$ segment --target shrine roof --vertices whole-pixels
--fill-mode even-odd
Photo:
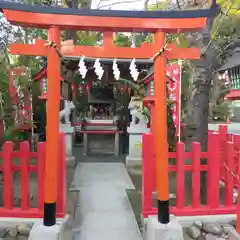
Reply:
[[[233,51],[231,56],[227,58],[227,59],[223,66],[219,69],[218,68],[218,72],[219,72],[231,69],[237,67],[239,67],[240,65],[240,47],[236,47]]]
[[[88,9],[79,9],[67,8],[51,7],[40,5],[33,5],[9,2],[5,1],[0,1],[0,9],[4,9],[35,13],[56,14],[70,15],[91,16],[106,17],[110,17],[139,18],[202,18],[211,17],[214,12],[210,9],[195,10],[179,11],[140,11],[118,10],[110,10]]]
[[[148,72],[146,76],[145,76],[143,80],[146,85],[149,81],[153,80],[154,74],[153,76],[154,72],[154,68],[152,67],[151,67]]]
[[[38,73],[32,76],[32,79],[35,81],[39,80],[44,77],[46,76],[47,64],[45,63],[43,67],[40,69]]]
[[[151,81],[154,80],[154,67],[152,67],[148,70],[147,75],[141,80],[146,84],[147,84]],[[166,74],[166,75],[168,78],[169,79],[172,81],[177,81],[173,79],[170,75]]]
[[[135,11],[113,10],[83,9],[47,7],[49,6],[23,4],[4,1],[0,1],[0,9],[8,21],[12,24],[34,28],[49,28],[51,25],[58,26],[62,29],[67,29],[95,31],[102,31],[145,32],[154,32],[158,30],[162,30],[168,32],[178,32],[179,30],[190,31],[195,31],[204,27],[205,27],[207,18],[215,15],[215,10],[211,8],[210,9],[179,11]],[[187,20],[191,18],[191,21]]]
[[[45,77],[47,77],[47,64],[45,64],[39,71],[38,73],[32,76],[32,78],[34,81],[38,81],[44,78]],[[61,81],[62,81],[64,80],[61,76]]]

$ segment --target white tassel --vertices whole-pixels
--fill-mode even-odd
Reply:
[[[113,62],[113,70],[114,78],[117,80],[121,79],[120,78],[120,71],[117,64],[117,62],[116,58]]]
[[[132,77],[134,80],[134,81],[138,81],[137,80],[139,73],[136,67],[135,60],[134,58],[131,62],[129,69],[130,69],[130,73]]]
[[[100,58],[96,59],[96,60],[94,64],[95,72],[98,77],[99,80],[101,80],[103,76],[104,72],[103,67],[102,67],[100,62],[99,59]]]
[[[85,57],[84,56],[82,57],[81,58],[79,62],[79,66],[78,64],[79,69],[78,70],[81,75],[83,79],[85,78],[88,70],[87,69],[84,61]]]

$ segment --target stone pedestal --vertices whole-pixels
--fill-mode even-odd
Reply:
[[[142,163],[142,135],[149,132],[150,130],[147,126],[146,124],[132,124],[131,122],[130,128],[129,126],[127,130],[129,134],[129,154],[126,158],[126,166],[128,167],[140,165],[141,167]]]
[[[60,124],[59,127],[59,131],[65,134],[66,153],[67,166],[68,165],[74,165],[75,163],[75,158],[72,153],[72,142],[74,131],[74,127],[72,127],[67,124]]]
[[[151,215],[148,219],[146,235],[145,236],[145,240],[158,240],[162,239],[167,240],[183,240],[183,230],[181,225],[174,216],[173,216],[168,224],[163,224],[159,223],[156,217],[152,216]]]

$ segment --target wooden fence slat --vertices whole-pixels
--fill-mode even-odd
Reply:
[[[208,147],[209,151],[208,156],[208,168],[207,187],[206,185],[207,193],[207,202],[210,208],[216,208],[219,206],[220,190],[220,141],[220,137],[219,133],[209,133],[208,136]]]
[[[234,187],[238,189],[240,183],[239,181],[240,171],[239,173],[240,167],[239,165],[240,161],[240,135],[236,134],[238,135],[234,135],[233,139],[234,143],[234,172],[237,174],[238,178],[237,176],[234,180]]]
[[[4,143],[4,151],[3,155],[4,159],[3,167],[4,177],[4,208],[10,210],[13,208],[14,194],[13,176],[12,173],[12,159],[13,147],[13,143],[8,141]]]
[[[20,161],[20,166],[21,170],[20,174],[21,190],[21,209],[24,210],[28,210],[30,207],[30,191],[29,174],[28,170],[29,158],[29,143],[27,142],[22,142],[20,145],[20,154],[21,152]]]
[[[200,207],[200,168],[200,160],[201,148],[200,143],[196,142],[192,143],[192,164],[193,168],[192,173],[192,206],[193,208],[197,208]]]
[[[226,171],[226,177],[224,193],[224,204],[227,206],[231,206],[233,202],[233,194],[234,178],[233,174],[234,164],[234,146],[233,142],[226,142],[226,163],[225,161],[226,167],[225,165]]]
[[[38,145],[37,160],[37,168],[38,180],[38,206],[39,210],[43,210],[44,206],[44,178],[45,160],[45,144],[44,142],[40,142]]]
[[[177,208],[183,208],[184,206],[184,159],[184,143],[180,142],[178,142],[176,146],[176,151],[177,155],[176,162],[177,169],[176,174],[176,204]]]
[[[230,133],[228,133],[227,136],[227,141],[233,141],[234,137],[234,135]]]
[[[220,154],[221,152],[220,159],[221,157],[220,165],[221,163],[220,168],[220,176],[221,180],[225,181],[226,179],[226,170],[224,166],[225,157],[226,151],[225,146],[226,148],[225,142],[227,141],[228,135],[228,125],[224,124],[220,125],[219,126],[220,142]]]

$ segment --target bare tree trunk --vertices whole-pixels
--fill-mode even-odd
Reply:
[[[190,99],[191,99],[191,103],[188,106],[188,110],[186,120],[186,128],[187,146],[190,151],[192,146],[190,145],[193,141],[197,141],[201,143],[201,147],[202,151],[206,151],[207,149],[208,118],[208,109],[210,94],[211,82],[213,78],[213,69],[210,67],[215,59],[215,49],[212,44],[208,44],[211,40],[211,30],[214,19],[218,13],[220,8],[215,4],[211,7],[214,8],[215,15],[208,19],[207,25],[201,32],[192,34],[190,41],[190,46],[195,46],[200,47],[203,51],[202,55],[200,59],[192,62],[194,68],[194,72],[192,76],[193,80],[193,87]]]
[[[211,82],[213,78],[213,70],[209,67],[214,60],[215,56],[215,49],[212,44],[208,44],[211,40],[211,30],[214,19],[219,12],[219,6],[215,3],[213,3],[212,7],[215,13],[215,15],[208,19],[206,27],[201,32],[192,34],[190,42],[190,46],[196,46],[201,48],[204,52],[200,59],[192,62],[194,68],[193,79],[193,88],[191,93],[190,102],[188,106],[186,118],[185,133],[186,145],[187,151],[191,151],[191,144],[196,141],[201,143],[201,151],[207,151],[208,139],[208,124],[209,102],[210,94]],[[202,203],[205,203],[206,199],[206,173],[201,173],[201,189]],[[191,175],[187,174],[186,178],[186,182],[191,182]],[[204,161],[201,162],[204,164]]]

